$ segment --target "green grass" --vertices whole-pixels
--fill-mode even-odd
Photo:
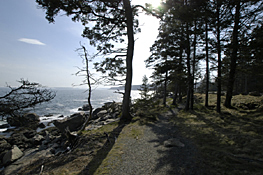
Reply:
[[[184,135],[194,141],[198,147],[203,158],[202,162],[200,166],[209,174],[262,174],[263,172],[263,116],[262,112],[258,112],[257,109],[249,110],[244,110],[240,108],[228,109],[222,105],[222,114],[216,113],[215,109],[216,99],[216,95],[212,94],[209,95],[209,104],[213,107],[206,108],[204,105],[204,95],[197,94],[197,98],[202,102],[194,106],[194,111],[187,112],[183,110],[179,112],[178,116],[174,117],[172,121],[173,121]],[[244,103],[244,104],[253,102],[262,103],[262,97],[254,97],[248,96],[248,97],[239,95],[233,98],[233,104]]]

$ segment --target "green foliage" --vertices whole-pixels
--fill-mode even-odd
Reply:
[[[142,100],[146,100],[149,99],[150,95],[148,94],[149,92],[149,88],[148,79],[146,75],[144,75],[142,81],[143,82],[140,88],[141,89],[137,89],[140,91],[141,98]]]

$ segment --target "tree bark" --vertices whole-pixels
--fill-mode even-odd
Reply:
[[[237,62],[238,43],[238,32],[240,20],[240,9],[241,7],[240,0],[236,1],[235,0],[236,5],[235,20],[233,34],[233,39],[232,46],[233,50],[231,58],[230,69],[228,81],[226,98],[225,101],[224,105],[228,108],[232,107],[231,106],[231,102],[233,93],[233,89],[235,78],[236,64],[237,66],[236,60]]]
[[[217,108],[216,108],[218,113],[221,113],[221,63],[222,65],[221,60],[221,42],[220,33],[221,35],[220,26],[221,26],[220,19],[220,9],[221,5],[219,1],[221,0],[218,0],[217,3],[217,13],[216,11],[217,15],[217,44],[218,60],[218,72],[217,81],[218,85],[217,96]]]
[[[189,24],[190,23],[186,22],[186,28],[187,32],[186,30],[187,38],[187,50],[186,48],[187,52],[186,50],[187,54],[187,79],[188,83],[187,81],[188,86],[187,93],[187,97],[185,106],[185,110],[189,110],[190,101],[191,93],[191,72],[190,57],[190,43]]]
[[[129,0],[123,0],[125,12],[125,14],[127,22],[127,27],[128,43],[128,47],[126,59],[126,66],[127,70],[126,77],[125,90],[123,102],[122,113],[122,120],[131,120],[132,117],[130,113],[130,99],[132,80],[132,73],[133,75],[132,68],[132,63],[134,51],[134,40],[133,21],[133,17],[131,5]]]
[[[179,97],[178,102],[181,103],[182,101],[182,87],[183,77],[182,79],[183,75],[183,53],[184,45],[183,47],[184,43],[183,39],[184,31],[184,27],[182,23],[181,26],[181,31],[180,46],[180,51],[179,55],[180,53],[179,60],[179,74],[180,74],[179,78],[178,89]]]
[[[163,103],[164,107],[166,106],[166,102],[167,92],[167,86],[168,72],[166,68],[164,69],[166,69],[164,83],[164,94],[162,95],[164,95],[163,99]],[[167,58],[165,58],[165,65],[167,68]]]
[[[209,60],[208,45],[208,22],[206,18],[205,29],[205,38],[206,48],[205,46],[206,54],[206,86],[205,95],[206,93],[205,100],[205,106],[207,107],[209,106],[208,101],[209,93],[208,95],[209,89],[209,78],[210,80],[209,73],[210,73],[209,70]]]
[[[176,83],[175,86],[174,95],[172,105],[176,105],[177,103],[176,104],[177,98],[178,94],[177,96],[178,92],[178,83]]]
[[[195,31],[194,35],[193,48],[194,46],[193,51],[193,61],[192,65],[193,63],[192,67],[193,71],[192,69],[191,85],[191,100],[190,109],[193,110],[194,100],[194,86],[195,72],[196,56],[196,45],[197,41],[196,43],[197,38],[196,29],[197,31],[196,25],[196,21],[195,19],[194,26],[195,24],[194,29],[194,33]]]

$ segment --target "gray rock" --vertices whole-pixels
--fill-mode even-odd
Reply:
[[[108,119],[104,122],[107,124],[114,122],[119,120],[119,118],[115,119]]]
[[[42,135],[36,134],[38,135],[35,135],[33,139],[34,139],[34,145],[40,145],[41,144],[44,139],[45,141],[45,139]]]
[[[46,127],[45,124],[41,123],[37,126],[40,128],[45,128]]]
[[[17,145],[21,150],[22,148],[25,149],[29,147],[32,147],[32,143],[33,144],[30,139],[26,138],[24,134],[22,133],[24,132],[17,132],[19,133],[14,133],[6,140],[12,145]]]
[[[96,108],[93,112],[92,120],[94,120],[98,119],[98,115],[97,115],[101,110],[102,112],[103,108]]]
[[[118,118],[118,117],[120,113],[118,112],[116,112],[112,114],[112,118]]]
[[[180,141],[180,140],[175,138],[171,138],[171,139],[164,141],[164,146],[167,147],[180,147],[181,148],[186,146],[181,142]]]
[[[53,123],[63,134],[65,132],[65,128],[68,127],[71,132],[74,131],[78,131],[85,121],[86,119],[85,113],[83,112],[79,113],[77,113],[72,115],[68,118],[67,118],[60,120],[54,120]]]
[[[97,113],[98,118],[103,118],[108,114],[107,110],[103,110]]]
[[[36,123],[40,122],[40,118],[37,114],[33,113],[27,113],[29,114],[25,114],[23,117],[25,120],[25,122],[31,122],[29,123],[34,122],[35,123],[36,121]]]
[[[16,126],[21,127],[19,126],[34,128],[32,129],[36,129],[37,126],[40,121],[40,117],[37,114],[33,113],[30,113],[26,114],[21,117],[9,117],[7,118],[7,122],[12,126]]]
[[[11,149],[12,147],[5,139],[1,139],[0,142],[0,153],[5,151]]]
[[[104,103],[104,107],[103,105],[104,109],[105,109],[110,113],[112,113],[120,111],[122,106],[122,103],[117,103],[113,101],[114,102],[110,102]]]
[[[12,149],[7,152],[4,156],[2,161],[4,165],[5,165],[14,161],[18,159],[23,156],[23,153],[15,144]]]
[[[29,130],[31,131],[27,131],[23,132],[23,135],[27,138],[29,139],[34,137],[36,135],[36,131],[34,130]]]
[[[90,108],[88,104],[84,104],[82,107],[82,110],[85,111],[89,111],[90,109]]]

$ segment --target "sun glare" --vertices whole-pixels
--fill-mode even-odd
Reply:
[[[153,7],[156,7],[160,6],[161,2],[161,0],[145,0],[145,3],[152,4]]]
[[[152,0],[148,3],[151,3],[153,7],[157,7],[160,6],[161,2],[161,0]]]

